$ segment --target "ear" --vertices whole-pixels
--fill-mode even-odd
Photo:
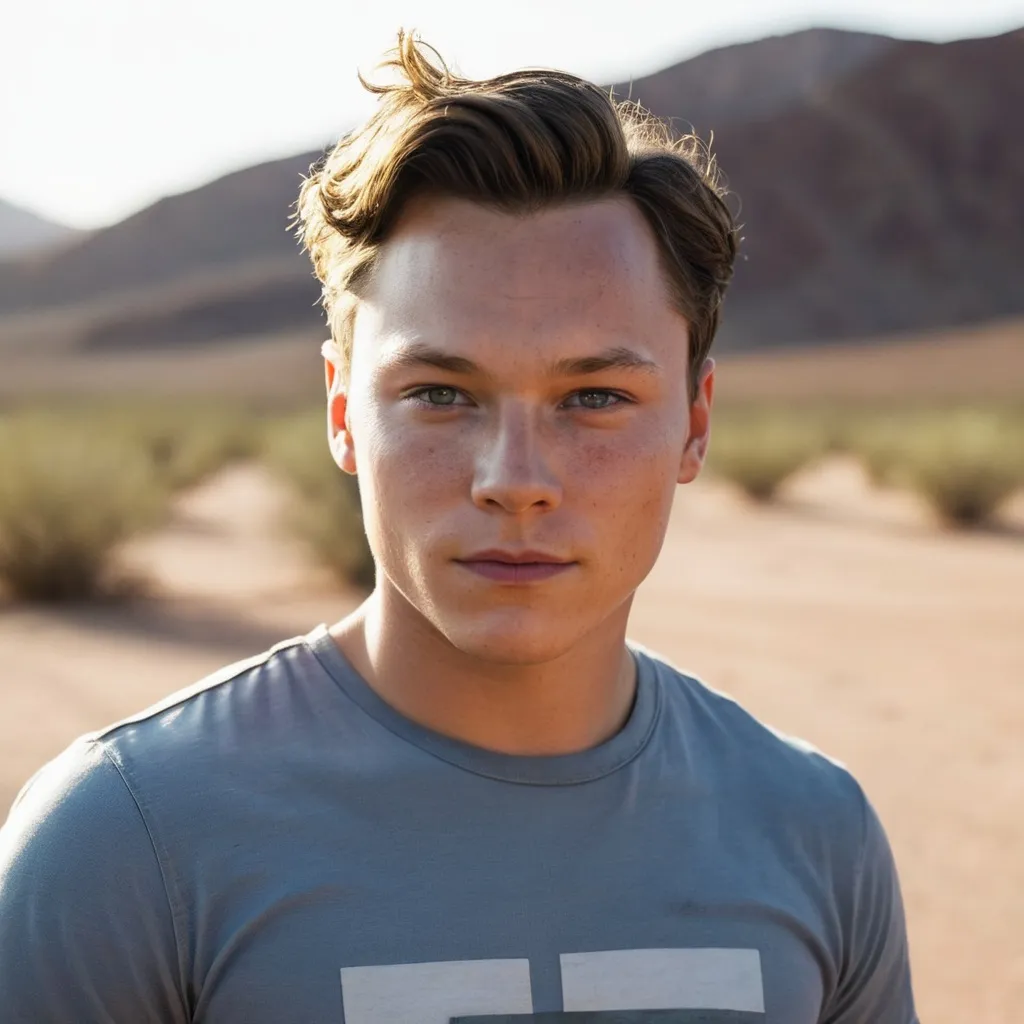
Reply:
[[[702,366],[698,379],[697,394],[689,409],[688,434],[681,460],[677,482],[681,484],[689,483],[697,478],[705,461],[710,437],[710,415],[713,398],[715,362],[709,357]]]
[[[345,472],[354,475],[356,471],[355,450],[351,432],[346,381],[336,353],[325,344],[323,352],[325,363],[325,380],[327,395],[327,421],[329,446],[333,457],[338,466]]]

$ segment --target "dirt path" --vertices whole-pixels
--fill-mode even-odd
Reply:
[[[907,495],[874,493],[851,463],[835,462],[794,481],[780,506],[753,509],[726,488],[705,481],[681,491],[661,561],[636,598],[631,634],[718,689],[729,691],[770,724],[808,739],[852,767],[879,808],[895,847],[906,895],[921,1016],[931,1024],[1007,1024],[1024,1001],[1024,625],[1024,502],[997,533],[970,535],[944,534]],[[274,521],[283,497],[261,470],[243,466],[219,477],[184,501],[171,528],[131,550],[160,580],[161,599],[129,611],[106,609],[56,614],[0,608],[0,804],[6,804],[28,773],[81,732],[121,717],[214,669],[345,613],[355,598],[335,592],[306,568],[302,553],[282,539]]]

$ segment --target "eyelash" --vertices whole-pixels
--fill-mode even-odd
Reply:
[[[465,394],[459,389],[449,385],[430,385],[417,388],[404,396],[405,400],[409,400],[431,410],[461,408],[465,406],[430,403],[424,400],[423,396],[433,391],[451,391],[460,395]],[[587,411],[602,412],[629,404],[633,404],[633,400],[619,392],[610,389],[596,388],[585,388],[572,392],[570,397],[580,395],[598,394],[610,396],[618,400],[610,405],[600,408],[591,408],[584,406],[576,406],[573,408],[581,408]]]

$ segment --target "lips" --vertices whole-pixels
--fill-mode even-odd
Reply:
[[[508,584],[524,584],[540,582],[565,573],[573,569],[575,562],[519,562],[513,563],[495,560],[462,560],[455,563],[477,575],[496,582]]]
[[[489,549],[458,560],[457,564],[477,575],[496,582],[511,584],[523,584],[543,581],[565,573],[573,567],[575,563],[544,552],[529,550],[512,552],[494,549]]]
[[[500,549],[488,549],[469,555],[458,561],[465,562],[496,562],[513,565],[530,564],[571,564],[571,561],[552,554],[530,549],[518,551],[511,551]]]

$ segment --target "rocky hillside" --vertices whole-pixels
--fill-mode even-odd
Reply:
[[[1018,128],[1024,103],[1024,30],[986,39],[932,45],[840,31],[813,30],[712,51],[643,79],[614,87],[682,126],[713,138],[744,226],[744,257],[727,303],[721,346],[736,350],[818,342],[981,321],[1024,311],[1024,137]],[[309,153],[237,172],[189,193],[168,197],[119,224],[33,259],[0,262],[0,345],[29,346],[53,338],[78,349],[162,347],[286,330],[322,330],[315,282],[286,225],[301,177],[318,154]]]
[[[21,257],[68,241],[77,234],[75,229],[54,222],[30,212],[4,200],[0,200],[0,259]]]
[[[891,46],[847,75],[819,86],[797,103],[768,116],[721,125],[715,136],[717,153],[742,206],[746,253],[728,304],[726,342],[746,349],[770,343],[809,342],[960,325],[1024,312],[1024,136],[1019,127],[1024,98],[1024,30],[999,37],[940,45],[912,42]]]

